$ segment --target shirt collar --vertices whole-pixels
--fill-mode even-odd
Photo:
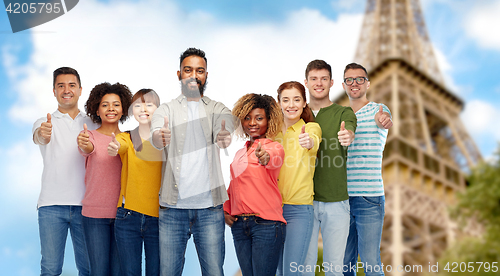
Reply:
[[[57,108],[56,111],[51,115],[57,118],[60,118],[64,116],[65,115],[67,115],[67,113],[64,113],[60,112]],[[81,116],[85,118],[86,117],[88,116],[82,111],[80,109],[79,112],[75,118],[79,116]]]
[[[300,132],[303,125],[305,125],[305,123],[302,118],[300,120],[290,127],[295,131],[293,132]]]

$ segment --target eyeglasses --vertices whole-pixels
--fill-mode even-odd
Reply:
[[[365,77],[358,77],[354,78],[350,77],[344,79],[344,83],[347,85],[352,85],[355,80],[357,84],[360,85],[364,84],[368,79]]]

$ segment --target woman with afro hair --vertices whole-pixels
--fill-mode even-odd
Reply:
[[[114,224],[121,184],[121,161],[119,156],[109,156],[107,150],[108,145],[112,139],[112,135],[120,133],[119,123],[126,121],[131,103],[132,95],[127,86],[117,83],[112,85],[108,83],[101,83],[93,88],[85,105],[86,112],[93,122],[101,126],[95,130],[89,131],[84,123],[84,129],[79,135],[77,140],[80,153],[85,157],[85,164],[86,168],[85,181],[86,190],[82,204],[83,227],[89,258],[91,276],[121,276],[120,266],[114,232]]]
[[[262,276],[275,275],[285,238],[286,222],[283,217],[282,202],[277,180],[283,162],[284,152],[283,147],[277,142],[270,140],[282,130],[283,116],[280,108],[276,102],[270,95],[248,94],[238,100],[233,109],[232,114],[241,120],[241,128],[237,130],[239,136],[249,138],[244,147],[237,152],[230,167],[231,175],[231,181],[228,190],[229,200],[225,202],[224,207],[226,223],[231,227],[232,234],[238,260],[243,276],[250,275],[257,275]]]

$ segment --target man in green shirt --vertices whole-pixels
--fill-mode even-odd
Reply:
[[[305,74],[305,84],[309,91],[310,101],[309,105],[313,112],[316,121],[321,127],[323,137],[319,148],[314,179],[314,220],[313,231],[304,268],[304,275],[314,275],[314,271],[322,270],[327,275],[343,275],[343,261],[349,230],[350,215],[349,202],[349,196],[347,190],[347,175],[346,171],[347,147],[352,143],[357,124],[357,119],[352,109],[335,104],[329,98],[330,89],[333,85],[331,66],[322,60],[313,60],[308,64]],[[318,236],[321,228],[323,243],[323,262],[320,267],[315,267],[318,250]]]

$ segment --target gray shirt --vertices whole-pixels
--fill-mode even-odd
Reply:
[[[164,117],[168,116],[169,128],[172,133],[171,142],[164,150],[166,159],[163,163],[162,174],[162,183],[160,191],[160,202],[170,205],[176,205],[179,197],[179,185],[184,185],[181,181],[181,166],[189,166],[192,171],[200,169],[191,164],[182,162],[184,154],[190,154],[183,152],[188,148],[190,150],[201,150],[191,147],[185,147],[188,124],[188,113],[187,98],[183,95],[180,96],[168,103],[162,104],[155,112],[152,119],[151,132],[158,130],[163,127],[164,121]],[[208,159],[208,175],[205,176],[209,181],[211,195],[214,207],[224,203],[228,198],[221,169],[220,160],[220,151],[216,143],[216,139],[221,127],[221,123],[224,118],[227,131],[232,133],[234,129],[234,120],[229,109],[219,102],[213,101],[209,98],[205,96],[201,98],[199,105],[199,118],[206,144],[200,146],[205,147]]]

